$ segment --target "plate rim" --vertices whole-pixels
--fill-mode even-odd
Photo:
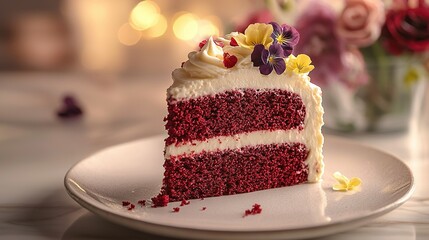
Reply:
[[[270,237],[270,239],[299,239],[330,235],[330,234],[343,232],[364,225],[369,220],[376,218],[396,209],[407,201],[413,195],[415,188],[415,180],[411,169],[395,155],[380,149],[347,138],[324,133],[324,137],[338,141],[346,142],[344,144],[352,144],[362,148],[366,148],[371,150],[388,156],[401,164],[410,176],[410,183],[407,192],[395,201],[374,211],[368,213],[358,218],[353,218],[345,219],[335,222],[328,222],[321,225],[308,227],[285,229],[253,230],[216,230],[174,226],[150,222],[113,211],[105,205],[96,201],[87,201],[83,191],[77,191],[70,181],[70,177],[80,164],[104,152],[145,141],[153,141],[166,136],[164,135],[157,135],[110,146],[94,152],[71,166],[64,176],[64,184],[67,194],[80,205],[95,214],[107,220],[129,228],[164,236],[182,237],[196,239],[216,239],[220,238],[235,239],[258,239]]]

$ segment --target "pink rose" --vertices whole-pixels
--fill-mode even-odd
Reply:
[[[339,17],[337,24],[337,30],[340,37],[344,38],[348,44],[354,45],[358,47],[364,47],[373,43],[380,35],[382,26],[384,22],[384,16],[385,16],[383,3],[379,0],[346,0],[345,6]]]

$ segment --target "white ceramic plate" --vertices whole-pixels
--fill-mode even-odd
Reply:
[[[348,230],[364,224],[371,220],[396,208],[406,201],[412,195],[413,183],[412,173],[406,165],[393,156],[379,151],[338,137],[326,136],[324,150],[326,168],[323,181],[315,184],[307,184],[235,195],[192,200],[189,205],[181,207],[179,212],[175,213],[171,210],[181,203],[171,203],[166,207],[157,208],[143,207],[135,204],[138,200],[149,199],[159,193],[163,174],[163,137],[159,136],[108,148],[78,163],[65,175],[65,186],[71,197],[84,207],[106,219],[132,228],[161,235],[197,239],[285,239],[306,238],[326,235]],[[331,175],[337,170],[349,177],[358,176],[364,182],[359,190],[352,192],[337,192],[330,189],[335,182]],[[243,217],[244,211],[256,203],[261,204],[262,214]],[[131,212],[121,205],[124,200],[132,202],[137,206]]]

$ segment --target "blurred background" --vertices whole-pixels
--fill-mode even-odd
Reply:
[[[425,0],[264,0],[237,1],[221,0],[214,1],[122,0],[0,0],[0,122],[11,124],[33,124],[45,126],[52,124],[64,124],[64,119],[79,119],[80,124],[109,128],[116,123],[124,127],[135,126],[136,133],[131,139],[141,137],[140,133],[161,133],[163,129],[161,120],[165,114],[165,90],[171,83],[171,71],[187,59],[187,53],[197,49],[199,42],[209,36],[220,36],[233,31],[243,32],[249,23],[275,21],[295,26],[301,34],[301,40],[293,52],[309,54],[316,68],[310,75],[315,83],[323,88],[326,128],[341,133],[405,131],[409,129],[411,115],[421,114],[429,107],[423,103],[426,95],[429,41],[429,30],[428,7]]]
[[[218,36],[231,31],[244,22],[250,13],[266,7],[264,1],[229,1],[225,0],[196,2],[189,0],[176,1],[156,0],[141,1],[135,0],[20,0],[14,1],[0,0],[0,126],[3,138],[8,138],[9,129],[15,126],[55,128],[79,124],[88,127],[91,137],[112,143],[134,139],[163,132],[163,118],[165,114],[165,90],[172,83],[171,72],[187,59],[187,53],[196,49],[200,41],[210,35]],[[66,98],[79,106],[83,113],[59,113],[67,110]],[[112,141],[108,141],[106,135],[115,135]],[[63,119],[74,119],[67,122]]]
[[[39,1],[23,0],[14,1],[0,0],[1,40],[0,64],[1,71],[87,71],[114,74],[153,74],[162,71],[170,71],[186,59],[187,53],[195,48],[201,40],[210,35],[218,36],[235,29],[251,12],[264,7],[264,1],[216,1],[198,2],[187,0],[178,1],[158,0],[145,1],[127,0],[122,1],[96,0],[43,0]]]

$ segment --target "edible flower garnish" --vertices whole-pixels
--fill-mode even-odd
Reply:
[[[238,59],[235,55],[231,55],[228,53],[224,53],[223,57],[224,57],[223,63],[226,68],[230,68],[234,67],[238,60]]]
[[[257,23],[254,24],[250,24],[246,29],[244,34],[240,33],[236,36],[234,38],[238,45],[245,48],[252,49],[257,45],[261,43],[264,47],[268,47],[272,44],[273,40],[270,35],[273,33],[273,26],[269,24]]]
[[[260,23],[250,24],[244,31],[244,33],[234,32],[218,38],[212,36],[208,39],[204,40],[199,43],[200,50],[190,53],[188,57],[189,61],[182,63],[183,70],[189,73],[192,78],[211,78],[229,72],[225,70],[236,67],[240,68],[249,66],[249,54],[254,67],[258,67],[261,74],[268,75],[274,71],[279,75],[286,72],[290,73],[306,75],[315,68],[311,63],[311,58],[303,53],[297,56],[291,55],[301,36],[296,29],[289,25],[272,22],[270,23]],[[208,65],[215,66],[206,69]]]
[[[338,171],[333,174],[334,178],[339,182],[333,185],[333,190],[338,191],[347,191],[352,190],[361,185],[361,179],[356,177],[354,177],[351,179],[350,180],[345,176],[339,172]]]
[[[273,26],[273,32],[271,35],[272,39],[273,37],[274,43],[280,44],[283,49],[284,53],[284,57],[285,57],[289,56],[292,52],[294,46],[298,43],[300,36],[298,32],[294,27],[284,24],[280,26],[280,25],[274,22],[269,23]]]
[[[221,41],[216,39],[215,41],[214,39],[214,43],[218,46],[223,48],[224,47],[224,43]],[[200,51],[206,44],[207,44],[208,40],[209,39],[206,39],[202,41],[199,44]]]
[[[231,46],[239,46],[236,40],[232,37],[231,36],[230,45]]]
[[[308,73],[314,69],[314,67],[315,66],[311,65],[311,60],[309,56],[305,54],[299,54],[296,58],[294,55],[290,55],[286,67],[287,71],[297,73],[297,74],[304,73]]]
[[[282,48],[279,44],[275,43],[269,47],[269,50],[265,49],[262,44],[256,45],[253,52],[252,51],[251,59],[255,66],[259,66],[260,73],[265,75],[269,75],[274,69],[276,73],[280,75],[285,71],[286,67],[285,61],[283,57],[284,53]]]

